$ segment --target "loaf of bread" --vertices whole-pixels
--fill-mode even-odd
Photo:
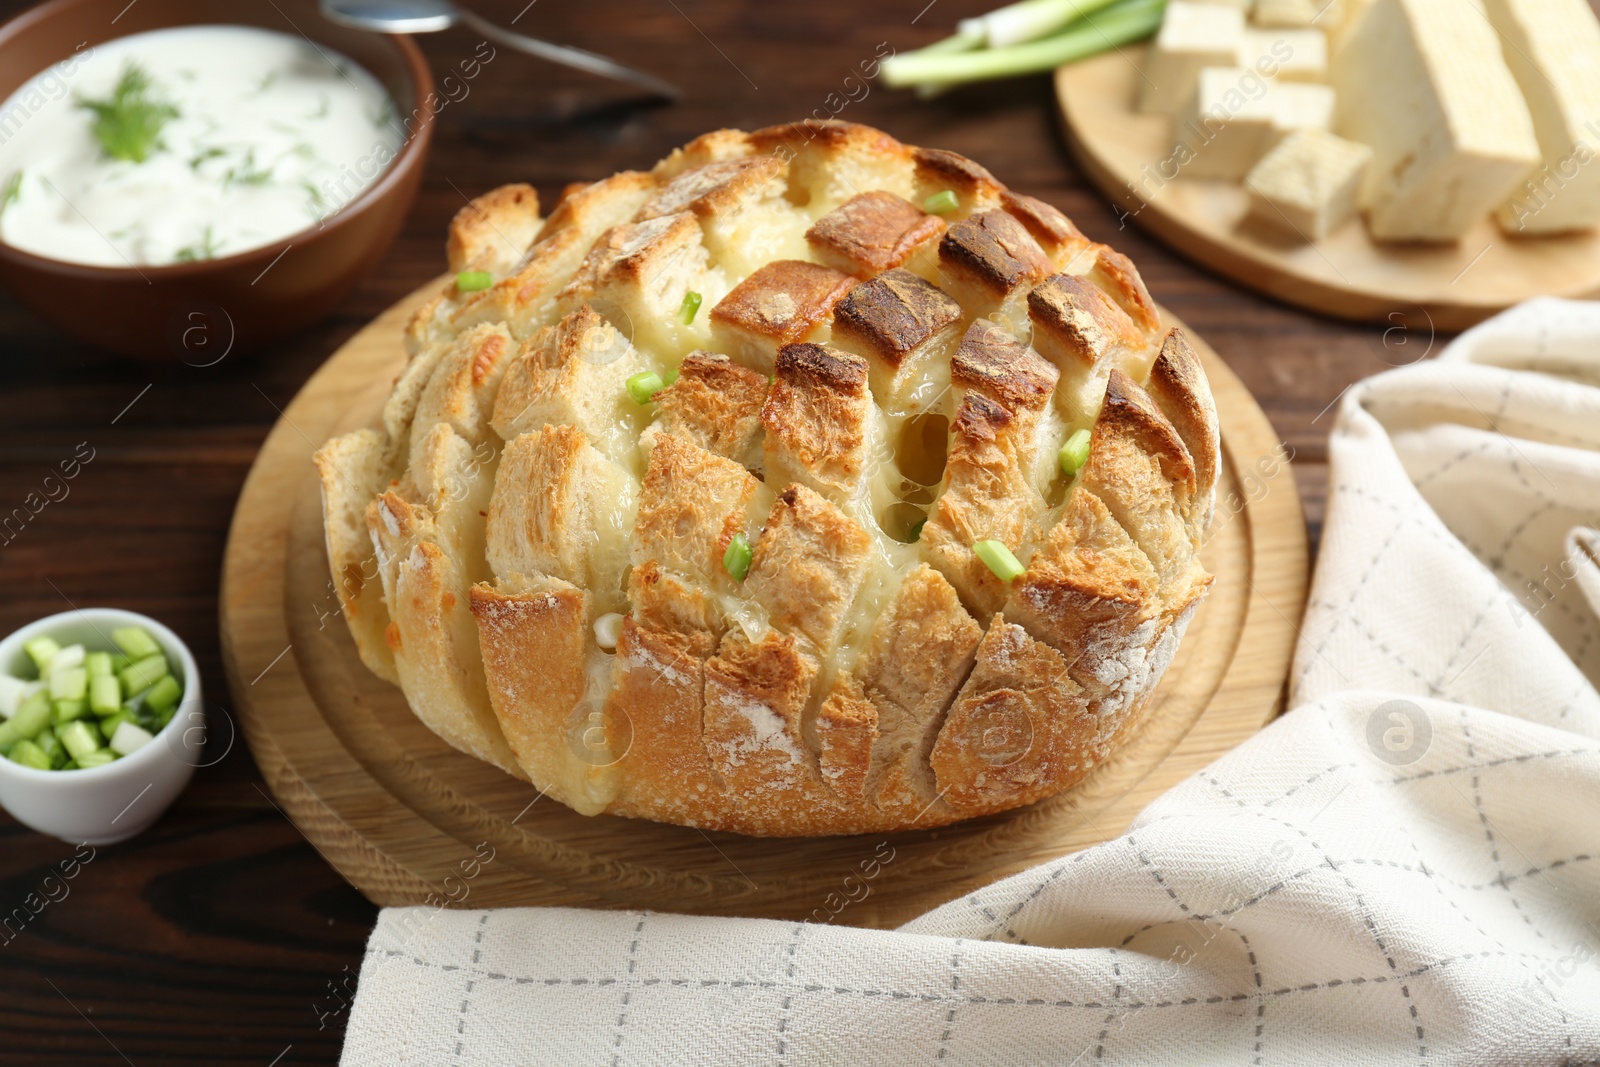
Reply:
[[[378,426],[334,439],[318,451],[330,563],[350,631],[369,669],[400,686],[418,717],[448,743],[532,784],[573,809],[762,835],[826,835],[928,827],[1029,804],[1072,787],[1130,735],[1212,579],[1199,562],[1220,464],[1216,414],[1199,360],[1179,330],[1167,332],[1132,262],[1088,239],[1056,208],[1010,191],[979,165],[952,152],[915,148],[859,124],[809,122],[748,133],[726,129],[699,138],[652,168],[569,188],[545,219],[529,186],[498,188],[463,209],[449,232],[449,269],[491,274],[487,289],[451,281],[407,326],[408,354]],[[1090,431],[1088,460],[1070,475],[1057,454],[1076,430]],[[1022,566],[1011,578],[974,552],[981,542],[1001,542]],[[668,384],[641,404],[652,371]]]

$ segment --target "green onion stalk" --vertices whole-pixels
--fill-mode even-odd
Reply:
[[[1048,70],[1151,36],[1161,25],[1166,0],[1120,0],[1107,6],[1099,0],[1072,0],[1076,5],[1090,10],[1057,33],[1030,42],[996,48],[956,51],[943,41],[930,48],[891,57],[884,61],[880,72],[886,86],[899,88],[915,86],[941,88],[962,83],[1023,75]]]
[[[1022,0],[990,12],[973,20],[964,20],[963,29],[970,23],[977,23],[973,28],[983,33],[988,48],[1002,48],[1026,43],[1052,34],[1081,18],[1111,5],[1117,0]]]

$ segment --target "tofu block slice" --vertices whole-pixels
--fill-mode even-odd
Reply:
[[[1180,160],[1184,177],[1239,181],[1268,150],[1276,138],[1278,111],[1268,81],[1252,70],[1232,66],[1206,68],[1199,72],[1197,85],[1178,125]]]
[[[1360,184],[1372,154],[1369,148],[1321,131],[1307,130],[1291,134],[1263,158],[1247,175],[1244,183],[1251,196],[1250,217],[1268,226],[1304,240],[1315,241],[1323,239],[1355,214]]]
[[[1167,6],[1163,22],[1146,60],[1139,108],[1140,112],[1179,115],[1194,92],[1201,71],[1208,67],[1237,67],[1241,64],[1245,45],[1245,25],[1243,13],[1238,7],[1172,0]]]
[[[1329,37],[1330,55],[1339,49],[1360,23],[1373,0],[1344,0],[1331,10],[1328,16],[1318,21],[1318,25],[1326,31]]]
[[[1245,31],[1244,65],[1283,82],[1325,82],[1328,72],[1328,38],[1320,28],[1250,28]]]
[[[1496,212],[1501,226],[1512,233],[1541,234],[1588,228],[1600,222],[1600,169],[1589,165],[1594,156],[1595,119],[1600,118],[1600,24],[1585,0],[1486,0],[1487,13],[1503,40],[1503,53],[1529,107],[1544,163]]]
[[[1374,0],[1353,31],[1335,52],[1330,79],[1339,96],[1335,132],[1374,149],[1361,196],[1373,237],[1380,240],[1453,241],[1506,200],[1542,159],[1529,110],[1503,58],[1499,35],[1480,13],[1456,0]]]
[[[1258,26],[1276,28],[1307,28],[1315,26],[1334,26],[1339,20],[1339,0],[1256,0],[1252,13],[1253,20]]]

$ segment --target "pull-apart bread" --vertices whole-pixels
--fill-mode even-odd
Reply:
[[[1028,804],[1074,786],[1130,734],[1211,580],[1199,562],[1220,463],[1216,412],[1198,357],[1179,331],[1166,332],[1133,264],[1041,201],[1011,192],[980,166],[952,152],[914,148],[859,124],[811,123],[705,135],[653,167],[570,188],[544,219],[532,188],[509,185],[478,198],[451,225],[450,270],[490,274],[486,289],[453,280],[407,326],[408,359],[376,426],[329,441],[318,453],[331,567],[351,633],[367,666],[401,687],[418,717],[448,743],[533,784],[574,809],[763,835],[824,835],[927,827]],[[1058,455],[1078,430],[1091,434],[1082,468]]]

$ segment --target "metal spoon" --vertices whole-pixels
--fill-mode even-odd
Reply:
[[[542,59],[643,88],[670,100],[677,100],[681,94],[675,86],[651,75],[622,65],[602,56],[573,47],[552,44],[502,28],[447,0],[320,0],[321,13],[332,22],[353,28],[391,34],[437,33],[459,23],[496,42]]]

